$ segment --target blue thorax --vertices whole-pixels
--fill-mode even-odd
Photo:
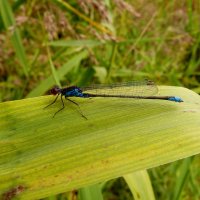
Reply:
[[[87,97],[87,95],[83,94],[81,89],[75,86],[73,86],[63,89],[62,94],[66,97]]]

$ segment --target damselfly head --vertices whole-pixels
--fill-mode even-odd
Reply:
[[[51,94],[55,95],[60,93],[61,91],[61,89],[57,86],[55,86],[55,87],[51,89]]]

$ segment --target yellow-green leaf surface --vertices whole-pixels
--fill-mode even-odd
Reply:
[[[200,153],[200,97],[196,93],[184,88],[172,87],[163,87],[159,87],[159,95],[174,95],[182,97],[184,101],[183,103],[178,103],[162,100],[140,100],[126,99],[98,98],[87,99],[77,98],[72,99],[80,104],[83,114],[87,116],[88,120],[81,117],[75,105],[65,101],[66,108],[53,118],[53,114],[62,106],[59,100],[53,105],[45,109],[42,109],[55,99],[53,96],[46,96],[2,103],[0,105],[0,196],[5,196],[11,193],[21,199],[36,199],[71,190],[117,177],[139,170],[147,169]]]

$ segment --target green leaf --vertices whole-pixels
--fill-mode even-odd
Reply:
[[[154,194],[149,176],[147,172],[148,171],[143,170],[142,171],[138,171],[131,174],[124,175],[124,178],[127,183],[129,187],[129,188],[133,194],[135,200],[155,200]]]
[[[65,102],[66,107],[53,118],[53,114],[62,106],[60,101],[45,109],[42,109],[55,99],[51,96],[45,96],[15,101],[0,103],[0,178],[0,196],[7,194],[11,191],[18,191],[16,195],[22,199],[37,199],[83,187],[125,175],[133,172],[158,166],[200,153],[200,97],[195,93],[185,88],[173,87],[160,87],[159,95],[174,95],[182,97],[185,102],[179,103],[161,100],[139,100],[125,99],[99,98],[84,99],[80,98],[71,98],[79,104],[83,113],[87,116],[88,121],[81,117],[75,105],[69,102]]]

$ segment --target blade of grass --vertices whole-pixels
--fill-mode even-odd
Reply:
[[[186,180],[189,174],[189,168],[193,160],[193,157],[191,157],[186,159],[182,162],[182,163],[178,170],[178,177],[176,179],[176,183],[174,184],[174,188],[171,194],[171,195],[170,199],[175,200],[181,199],[180,198],[180,196],[184,186],[186,182]]]
[[[82,187],[79,191],[79,198],[82,200],[103,200],[103,198],[99,184],[97,184],[83,188]]]
[[[150,179],[148,174],[147,171],[143,170],[144,171],[138,171],[131,174],[128,174],[123,176],[129,187],[133,195],[135,200],[155,200],[154,194]]]
[[[199,158],[200,157],[196,156],[194,157],[194,161],[192,165],[191,164],[190,173],[190,187],[193,194],[197,194],[195,196],[198,198],[196,199],[200,198],[200,191],[198,179],[200,173],[199,170]]]
[[[88,120],[83,119],[77,110],[75,105],[66,102],[66,108],[53,119],[53,114],[62,106],[60,101],[47,109],[42,109],[52,101],[52,96],[46,96],[2,103],[0,105],[0,146],[0,175],[1,179],[0,184],[0,197],[17,188],[24,188],[18,194],[19,199],[37,199],[83,187],[140,170],[146,169],[161,165],[193,155],[200,153],[200,125],[199,121],[200,117],[200,96],[191,91],[183,88],[167,87],[160,87],[160,94],[165,95],[167,94],[181,96],[185,102],[181,103],[176,103],[167,101],[151,100],[135,101],[128,99],[117,101],[107,98],[103,98],[83,99],[73,98],[80,106],[83,113],[87,116]]]
[[[89,47],[93,47],[98,46],[103,44],[103,42],[94,40],[59,40],[57,41],[52,41],[48,43],[48,45],[53,46],[57,46],[59,47],[61,46],[68,47],[66,46],[71,47],[86,47],[84,46]]]
[[[88,54],[86,50],[85,50],[78,53],[74,56],[66,63],[62,66],[61,67],[61,68],[56,71],[59,80],[62,80],[67,73],[73,68],[79,65],[81,61],[82,60],[88,56]],[[27,95],[27,97],[32,97],[44,94],[47,90],[55,84],[54,78],[52,74],[51,76],[41,82],[38,86]]]
[[[53,63],[52,60],[50,52],[49,47],[47,47],[47,51],[48,57],[49,62],[52,74],[52,75],[57,86],[61,87],[61,86],[58,75],[55,68]]]
[[[8,29],[12,27],[13,29],[13,33],[11,37],[11,40],[15,50],[15,52],[19,61],[23,68],[24,73],[27,77],[28,76],[29,66],[29,64],[26,57],[25,50],[23,46],[22,41],[19,30],[18,29],[15,22],[13,13],[8,1],[0,0],[0,10],[3,21],[6,28]]]

